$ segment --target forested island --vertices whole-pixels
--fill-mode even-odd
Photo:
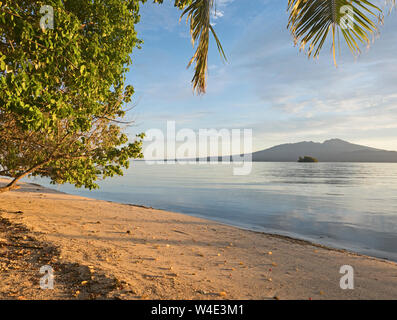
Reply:
[[[319,161],[316,158],[308,156],[303,156],[305,157],[299,157],[298,162],[313,163],[315,163]]]

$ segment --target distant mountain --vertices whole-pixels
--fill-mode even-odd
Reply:
[[[296,162],[299,157],[310,156],[315,158],[322,162],[397,162],[397,152],[393,151],[388,151],[350,143],[340,139],[332,139],[322,142],[324,143],[308,142],[308,141],[296,143],[278,145],[271,148],[253,153],[252,156],[253,161],[262,162],[268,162],[272,161],[277,162]]]

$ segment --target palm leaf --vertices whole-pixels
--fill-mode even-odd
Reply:
[[[369,45],[372,37],[377,30],[377,25],[382,16],[382,11],[370,2],[365,0],[288,0],[288,9],[290,14],[288,26],[296,44],[300,43],[300,50],[306,51],[307,56],[317,58],[330,33],[332,37],[332,48],[334,62],[336,66],[336,34],[341,32],[345,40],[347,45],[354,54],[360,54],[360,44]],[[351,10],[347,11],[348,7]]]
[[[220,41],[211,25],[211,11],[214,5],[214,0],[193,0],[191,4],[183,11],[181,18],[186,15],[187,17],[187,23],[189,23],[192,42],[193,46],[198,43],[196,50],[188,65],[188,69],[195,62],[195,72],[192,80],[193,88],[199,94],[205,93],[206,89],[206,80],[208,68],[208,57],[209,39],[210,31],[213,35],[222,58],[223,57],[226,61],[226,57]]]

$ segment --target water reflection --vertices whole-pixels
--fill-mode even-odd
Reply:
[[[252,173],[248,176],[232,176],[232,166],[224,165],[147,165],[143,162],[136,162],[125,176],[102,182],[101,190],[92,192],[77,190],[70,186],[63,186],[58,189],[67,192],[107,200],[139,204],[196,215],[251,229],[284,234],[394,260],[397,260],[397,164],[320,163],[254,163]]]

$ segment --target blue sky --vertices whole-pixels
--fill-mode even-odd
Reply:
[[[190,82],[193,74],[193,69],[186,70],[186,66],[193,52],[185,20],[179,23],[180,12],[171,5],[173,1],[169,0],[162,5],[146,4],[142,7],[141,20],[137,27],[139,37],[144,40],[143,48],[133,53],[133,64],[127,76],[127,82],[136,88],[135,101],[137,105],[129,115],[137,124],[128,131],[132,134],[154,128],[164,129],[167,120],[176,120],[177,129],[188,128],[196,130],[200,128],[253,128],[253,150],[259,150],[281,143],[304,141],[322,141],[333,137],[381,148],[397,150],[397,32],[396,12],[386,18],[381,33],[369,50],[364,47],[362,55],[355,59],[346,48],[342,47],[342,52],[338,59],[338,69],[333,64],[329,43],[325,45],[318,61],[310,60],[296,48],[286,27],[288,18],[286,10],[288,0],[218,0],[218,18],[214,20],[216,31],[222,42],[229,61],[223,64],[213,42],[210,51],[208,89],[205,96],[193,95]]]

